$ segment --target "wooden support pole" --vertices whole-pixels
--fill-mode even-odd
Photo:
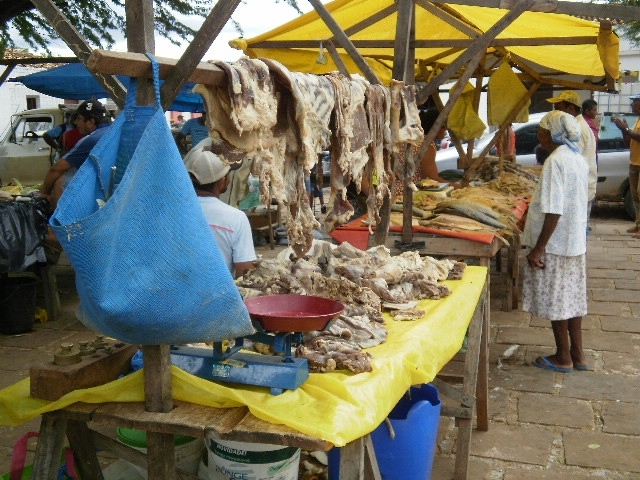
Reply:
[[[153,5],[152,1],[148,0],[126,0],[125,5],[127,42],[127,47],[129,52],[146,53],[155,54],[154,18]],[[155,93],[152,80],[146,76],[138,78],[137,98],[136,101],[137,105],[153,105],[155,102]]]
[[[85,63],[91,53],[92,49],[88,43],[68,20],[51,0],[32,0],[32,2],[38,10],[49,22],[60,36],[79,59]],[[126,95],[126,90],[120,81],[115,77],[94,73],[95,78],[119,108],[123,108]]]
[[[324,45],[329,53],[332,59],[338,68],[339,72],[349,79],[351,78],[350,72],[348,70],[334,44],[333,41],[329,40],[324,43]]]
[[[11,65],[7,65],[5,69],[0,77],[0,86],[4,83],[15,67],[17,65],[13,64]]]
[[[375,73],[358,51],[351,41],[320,0],[308,0],[312,5],[320,17],[325,23],[334,35],[335,41],[341,45],[347,52],[353,60],[356,65],[362,72],[367,80],[372,84],[381,84]]]
[[[125,70],[129,76],[151,78],[151,64],[147,56],[142,53],[126,52],[115,52],[104,50],[93,50],[86,64],[87,68],[93,72],[116,74],[122,74]],[[227,74],[217,66],[206,62],[200,62],[188,78],[188,81],[224,87],[227,83]],[[160,79],[166,79],[176,64],[177,60],[164,57],[156,57],[160,68]]]
[[[197,33],[189,44],[174,68],[167,78],[162,87],[162,103],[165,110],[171,105],[191,74],[212,44],[237,7],[241,0],[219,0],[205,20]]]

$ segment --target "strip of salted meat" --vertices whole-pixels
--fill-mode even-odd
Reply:
[[[390,87],[391,96],[390,123],[392,150],[393,156],[402,155],[407,148],[408,144],[419,147],[423,140],[424,135],[419,116],[419,111],[416,102],[415,85],[405,85],[403,81],[392,80]],[[415,170],[415,164],[413,155],[407,155],[405,160],[408,166],[406,170],[400,167],[400,162],[394,162],[395,176],[410,186],[415,192],[417,188],[412,180]]]
[[[365,171],[365,177],[369,179],[370,187],[367,198],[368,218],[376,222],[380,221],[379,212],[385,196],[389,194],[389,176],[386,167],[390,153],[391,145],[390,122],[390,107],[391,99],[389,89],[382,85],[369,85],[366,90],[366,111],[372,140],[369,148],[370,160]]]
[[[328,203],[328,213],[325,219],[325,228],[329,233],[337,226],[345,224],[352,216],[354,209],[347,199],[347,186],[353,181],[360,192],[363,172],[369,158],[367,148],[371,142],[371,134],[369,130],[364,103],[365,97],[364,93],[368,84],[365,80],[356,76],[353,81],[338,72],[333,72],[326,77],[333,83],[335,94],[335,103],[331,147],[331,193]]]
[[[270,59],[264,59],[273,76],[279,98],[279,116],[286,115],[286,122],[277,122],[287,124],[285,156],[283,171],[284,185],[285,224],[292,248],[298,257],[304,256],[313,244],[313,230],[320,227],[309,204],[304,179],[316,163],[320,153],[328,147],[331,133],[329,124],[334,106],[333,85],[324,77],[308,74],[291,72],[278,62]]]
[[[295,72],[291,72],[277,61],[270,59],[261,59],[269,68],[276,81],[290,90],[294,107],[294,119],[300,141],[300,156],[298,161],[302,163],[306,172],[310,172],[317,162],[318,155],[328,148],[331,136],[329,125],[335,101],[333,87],[330,81],[322,76]]]

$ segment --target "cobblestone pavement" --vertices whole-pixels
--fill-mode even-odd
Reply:
[[[490,426],[487,432],[474,431],[472,436],[469,480],[554,480],[575,479],[640,480],[640,355],[640,242],[624,232],[632,224],[618,206],[600,205],[593,210],[587,255],[589,314],[583,321],[584,341],[590,370],[561,374],[532,367],[532,361],[539,355],[553,354],[554,340],[549,322],[518,310],[503,312],[504,280],[497,274],[492,274],[489,404]],[[33,332],[17,336],[0,335],[0,388],[6,387],[28,376],[30,366],[48,362],[61,343],[93,339],[94,335],[75,319],[74,312],[77,301],[72,268],[61,263],[56,269],[62,304],[60,320],[36,325]],[[456,429],[451,419],[442,416],[432,480],[450,480],[453,471]],[[9,470],[13,442],[27,432],[39,429],[39,418],[18,427],[0,427],[0,474]],[[517,352],[505,360],[500,357],[512,345],[518,345]],[[258,248],[258,253],[268,256],[278,253],[267,246]],[[101,462],[110,463],[113,459],[101,456]]]

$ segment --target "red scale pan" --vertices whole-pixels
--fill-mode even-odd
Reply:
[[[329,326],[331,322],[341,314],[345,308],[343,304],[334,300],[316,296],[289,294],[283,295],[269,295],[250,298],[244,301],[253,322],[258,324],[264,331],[279,332],[303,332],[323,330]]]

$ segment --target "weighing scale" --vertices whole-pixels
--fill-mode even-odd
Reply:
[[[294,345],[303,343],[303,332],[324,330],[345,310],[342,303],[322,297],[292,294],[284,295],[268,295],[245,299],[245,304],[257,333],[249,336],[236,338],[233,344],[225,347],[222,342],[215,342],[211,350],[200,348],[176,346],[171,346],[171,360],[173,364],[193,375],[210,380],[217,381],[269,387],[271,395],[277,395],[288,389],[298,389],[309,377],[308,363],[306,359],[294,357],[293,352]],[[245,339],[269,345],[277,355],[266,355],[242,351]]]

